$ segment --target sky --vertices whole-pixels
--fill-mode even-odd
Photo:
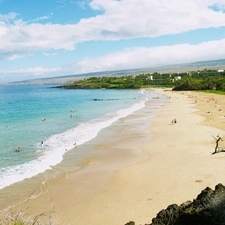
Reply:
[[[0,82],[6,82],[53,77],[94,72],[156,67],[166,65],[221,59],[225,59],[225,0],[0,0]]]

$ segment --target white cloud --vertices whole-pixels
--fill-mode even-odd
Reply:
[[[44,52],[43,55],[47,57],[52,56],[57,56],[59,54],[57,53],[48,53]]]
[[[21,58],[25,55],[22,54],[12,54],[8,56],[8,60],[13,60]]]
[[[82,21],[83,25],[87,23],[95,24],[97,30],[98,29],[99,34],[109,39],[114,39],[138,37],[149,36],[154,37],[167,34],[174,34],[195,29],[202,28],[225,26],[225,20],[224,22],[225,15],[221,12],[215,12],[208,7],[221,1],[216,1],[188,0],[184,1],[176,0],[170,0],[166,1],[162,0],[154,1],[156,0],[123,0],[119,1],[109,0],[108,1],[102,0],[93,0],[89,5],[95,10],[103,10],[104,14],[97,17]]]
[[[45,51],[52,49],[57,49],[74,50],[77,43],[92,40],[116,40],[140,37],[154,37],[167,34],[174,34],[200,28],[215,27],[225,26],[225,14],[220,11],[214,11],[208,7],[217,3],[220,7],[224,7],[224,0],[186,0],[182,1],[178,0],[170,0],[166,1],[162,0],[123,0],[119,1],[111,0],[92,0],[89,5],[95,10],[102,10],[103,14],[91,18],[83,19],[77,24],[62,25],[58,24],[37,24],[39,23],[28,24],[24,21],[16,20],[17,13],[12,13],[5,15],[0,15],[0,42],[5,44],[0,46],[0,50],[1,58],[9,59],[9,53],[14,51],[19,52],[33,52],[38,50]],[[14,20],[14,23],[4,22],[7,20]],[[58,3],[65,3],[63,0]],[[41,18],[46,19],[47,17]]]
[[[49,68],[39,67],[14,70],[6,71],[0,71],[0,75],[1,79],[7,80],[22,80],[35,78],[42,77],[53,77],[61,75],[68,75],[92,72],[107,71],[114,70],[144,68],[148,68],[166,65],[184,63],[200,61],[210,60],[221,59],[225,58],[225,39],[222,40],[205,42],[197,45],[183,44],[176,45],[172,46],[163,46],[147,48],[128,48],[123,51],[117,52],[100,57],[94,58],[87,58],[73,64],[67,64],[59,67]]]
[[[0,14],[0,21],[7,21],[15,19],[18,15],[18,14],[14,12],[11,12],[7,14]]]
[[[63,8],[67,6],[66,0],[57,0],[56,3],[58,4],[58,8]]]
[[[67,24],[63,25],[59,24],[43,23],[44,19],[48,19],[48,17],[43,17],[37,18],[35,23],[18,19],[18,15],[15,11],[5,15],[0,14],[0,44],[0,60],[14,60],[23,57],[28,57],[37,51],[42,51],[44,56],[50,56],[47,52],[61,49],[69,51],[75,50],[75,44],[91,40],[113,40],[130,39],[140,37],[155,37],[168,34],[174,34],[202,28],[217,27],[225,26],[225,13],[221,10],[225,10],[225,0],[156,0],[79,0],[80,7],[85,7],[89,1],[89,6],[94,10],[99,11],[99,15],[90,18],[82,19],[77,24]],[[50,69],[40,67],[9,71],[0,71],[0,74],[12,75],[43,76],[70,74],[97,71],[120,69],[148,67],[187,62],[214,59],[225,58],[225,39],[218,41],[213,41],[204,43],[197,45],[183,44],[172,46],[165,46],[149,48],[130,48],[123,51],[113,53],[97,58],[87,58],[72,65],[67,65]],[[58,4],[62,6],[67,2],[63,0],[59,0]]]
[[[27,75],[29,74],[31,76],[35,76],[43,74],[51,73],[56,72],[62,69],[60,67],[52,68],[34,67],[36,68],[29,68],[14,70],[4,71],[0,71],[1,74],[20,74]]]
[[[147,48],[138,48],[128,49],[101,57],[97,58],[88,58],[81,61],[75,64],[73,68],[81,73],[93,72],[113,70],[117,70],[131,68],[147,68],[160,66],[174,64],[193,62],[197,61],[201,61],[225,58],[225,39],[217,41],[211,41],[203,43],[196,45],[185,44],[181,44],[173,46],[166,46]]]
[[[86,10],[87,8],[87,4],[88,6],[87,0],[80,0],[82,1],[78,1],[74,2],[73,1],[69,2],[72,4],[76,4],[82,9]]]
[[[32,21],[35,22],[36,22],[49,19],[51,17],[47,16],[41,16],[43,17],[36,18]]]
[[[63,75],[62,74],[63,71],[61,67],[49,68],[39,67],[35,67],[33,68],[24,68],[12,70],[0,70],[0,81],[2,82],[20,80],[33,79],[37,78],[52,77],[59,75]]]
[[[5,55],[5,59],[9,58],[8,53],[15,51],[16,52],[32,52],[39,50],[45,51],[51,49],[58,49],[75,50],[74,46],[73,33],[71,25],[64,25],[66,26],[48,24],[44,25],[40,24],[32,24],[28,25],[23,23],[20,21],[16,21],[16,23],[12,25],[8,25],[4,23],[0,23],[0,42],[5,44],[0,46],[0,54],[2,59]]]

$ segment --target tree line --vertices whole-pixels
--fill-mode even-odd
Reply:
[[[134,76],[117,76],[109,77],[111,76],[94,77],[72,82],[66,85],[59,87],[70,89],[96,89],[100,88],[113,89],[136,89],[148,87],[162,86],[165,87],[171,87],[175,90],[218,90],[225,91],[225,71],[210,70],[206,70],[200,71],[195,71],[180,73],[160,73],[156,72],[152,73],[141,74]]]

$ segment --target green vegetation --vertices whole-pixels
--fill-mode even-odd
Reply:
[[[143,85],[143,81],[137,77],[128,76],[124,76],[122,77],[92,77],[84,80],[76,81],[65,86],[64,85],[65,88],[78,89],[95,89],[100,88],[113,89],[117,88],[118,89],[129,89],[139,88]]]
[[[163,74],[155,72],[151,74],[150,73],[144,74],[140,74],[135,76],[99,77],[91,77],[87,79],[76,81],[60,87],[60,88],[73,89],[97,89],[101,88],[112,89],[136,89],[150,87],[171,87],[175,90],[219,90],[224,93],[225,89],[225,71],[210,70],[206,70],[200,71],[194,71],[182,73],[165,73]]]
[[[59,86],[62,88],[71,89],[96,89],[100,88],[113,89],[138,89],[144,87],[148,87],[153,85],[162,86],[170,86],[174,83],[169,79],[158,79],[159,76],[162,76],[158,73],[153,73],[155,74],[142,74],[134,76],[108,77],[91,77],[87,79],[76,81],[63,86]],[[151,76],[156,79],[158,81],[154,84],[152,83]]]
[[[28,198],[18,209],[10,208],[5,210],[0,213],[0,225],[55,225],[59,224],[59,217],[56,216],[55,212],[56,212],[53,205],[53,201],[51,198],[51,204],[49,212],[45,213],[41,213],[36,215],[33,217],[29,217],[27,216],[29,208],[24,206],[27,204],[29,200]]]
[[[225,95],[225,91],[217,90],[204,90],[205,93],[213,94],[211,93],[215,94],[218,94]]]
[[[176,81],[173,90],[209,90],[213,91],[218,90],[216,91],[224,92],[225,90],[225,73],[211,70],[206,70],[196,73],[190,73],[189,76],[186,76],[181,79]]]

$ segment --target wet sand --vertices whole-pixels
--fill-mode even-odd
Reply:
[[[225,184],[225,152],[212,155],[215,145],[215,138],[218,134],[224,138],[225,134],[224,124],[225,120],[225,103],[224,96],[206,94],[194,92],[174,92],[163,89],[155,89],[166,94],[167,103],[162,103],[159,99],[155,99],[153,103],[148,102],[144,108],[127,117],[120,120],[110,127],[103,130],[98,137],[81,148],[91,148],[97,153],[85,161],[82,169],[68,172],[62,179],[58,179],[46,188],[46,193],[34,199],[29,199],[30,214],[36,214],[48,211],[53,198],[56,215],[60,216],[60,224],[68,224],[85,225],[90,223],[94,225],[122,225],[132,220],[139,224],[151,223],[152,218],[156,216],[157,212],[171,204],[175,203],[179,204],[188,200],[192,200],[207,186],[214,188],[216,184],[221,183]],[[163,104],[159,111],[153,104]],[[150,116],[154,110],[156,117]],[[176,117],[177,123],[171,123]],[[221,142],[223,147],[225,143]]]

